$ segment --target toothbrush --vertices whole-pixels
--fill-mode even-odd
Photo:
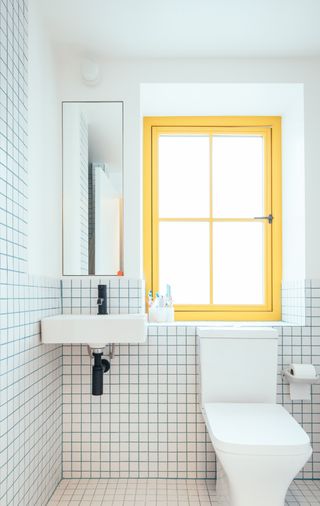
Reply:
[[[167,307],[171,307],[172,305],[171,287],[168,283],[166,286],[166,305]]]
[[[160,300],[160,296],[159,292],[156,292],[156,297],[154,302],[154,306],[157,307],[159,307]]]
[[[152,290],[149,290],[148,297],[148,305],[150,309],[153,303]]]

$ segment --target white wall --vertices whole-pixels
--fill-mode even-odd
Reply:
[[[61,166],[60,139],[60,114],[56,86],[56,79],[53,53],[50,46],[43,20],[40,15],[36,0],[29,0],[29,33],[28,74],[29,93],[28,102],[29,140],[28,162],[29,172],[28,237],[28,270],[30,274],[50,276],[60,276],[61,272]]]
[[[194,83],[186,84],[162,84],[142,84],[140,101],[141,117],[148,116],[173,116],[185,115],[196,116],[251,115],[282,116],[283,188],[283,279],[305,279],[305,207],[304,166],[304,125],[303,84],[224,84],[198,84]]]
[[[81,216],[80,212],[81,204],[81,145],[80,112],[78,104],[68,104],[68,107],[64,107],[63,155],[65,166],[69,169],[64,172],[63,188],[64,186],[63,205],[64,218],[63,229],[63,250],[64,260],[63,264],[64,272],[69,275],[79,275],[81,272],[81,242],[82,238],[81,229]]]
[[[302,222],[305,221],[305,277],[320,278],[320,235],[318,231],[318,218],[320,214],[320,172],[318,168],[320,156],[320,124],[318,120],[320,116],[320,59],[302,60],[296,59],[280,60],[168,60],[132,61],[111,61],[103,63],[103,79],[97,87],[87,87],[81,81],[79,70],[79,60],[65,53],[59,55],[60,67],[60,100],[125,100],[125,153],[124,157],[125,175],[124,186],[125,194],[125,274],[131,276],[140,276],[142,271],[142,219],[141,193],[142,185],[140,93],[140,83],[300,83],[304,85],[305,165],[305,181],[306,195],[305,220],[300,200],[298,212],[300,231],[303,227]],[[291,228],[285,232],[293,236],[295,228],[295,219],[291,216]],[[298,244],[292,253],[293,258],[303,254]],[[289,158],[286,165],[290,172],[291,163]],[[288,96],[288,104],[292,104],[292,95]],[[303,269],[294,276],[299,279]],[[192,97],[190,101],[196,101],[198,97]],[[283,95],[282,100],[287,102],[287,97]],[[286,198],[293,200],[290,193]],[[290,222],[290,215],[285,219]],[[292,149],[298,147],[293,143]],[[300,171],[298,177],[303,179]],[[299,157],[302,149],[298,149]],[[291,264],[290,271],[294,270]],[[282,111],[284,106],[280,104]]]

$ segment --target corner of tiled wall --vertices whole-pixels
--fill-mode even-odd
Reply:
[[[298,325],[306,325],[306,318],[307,310],[306,312],[307,302],[307,292],[310,284],[310,280],[295,280],[291,281],[283,281],[282,286],[282,321]]]

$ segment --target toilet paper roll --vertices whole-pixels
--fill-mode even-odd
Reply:
[[[291,374],[297,378],[304,379],[311,379],[316,378],[317,374],[315,368],[312,364],[290,364],[290,365],[289,369]]]

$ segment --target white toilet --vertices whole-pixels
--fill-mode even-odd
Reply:
[[[276,330],[271,328],[247,327],[198,327],[200,363],[201,405],[206,424],[217,458],[217,488],[218,504],[227,506],[284,506],[287,489],[291,482],[307,461],[312,453],[309,437],[302,428],[284,408],[276,403],[277,355],[278,334]]]

